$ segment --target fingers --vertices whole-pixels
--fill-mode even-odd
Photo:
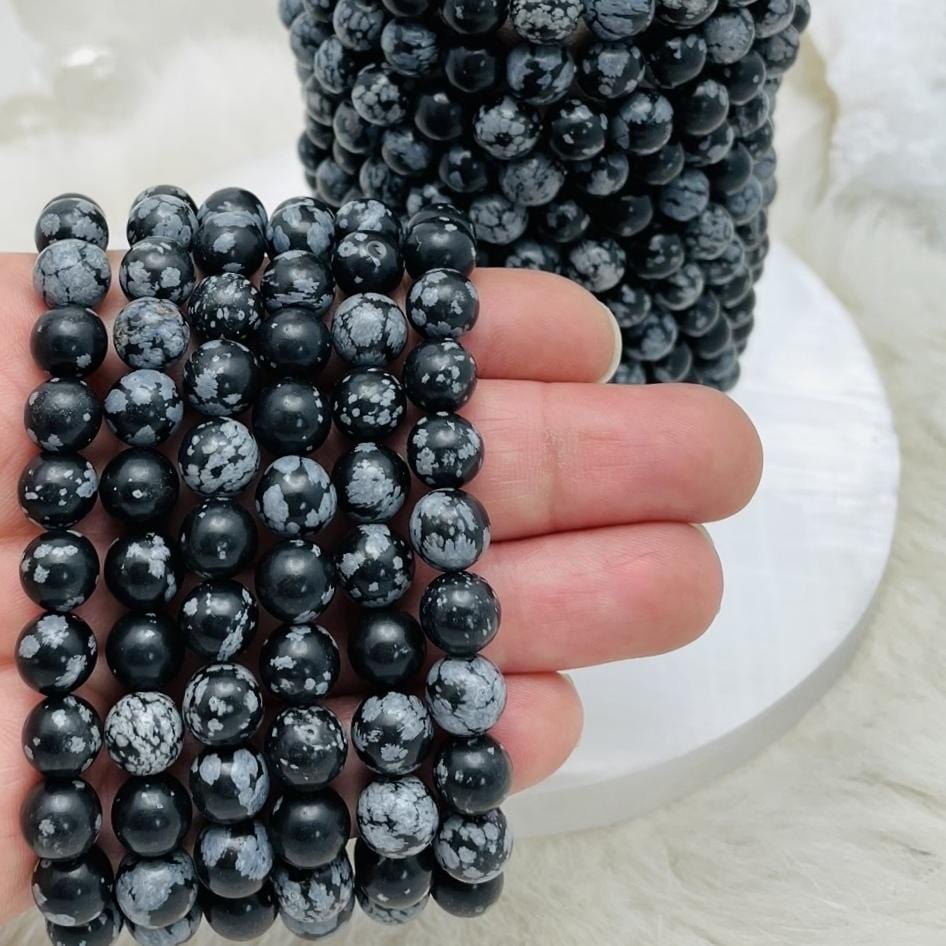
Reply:
[[[664,385],[645,387],[567,384],[547,385],[495,381],[482,383],[464,414],[477,425],[486,446],[484,468],[469,488],[488,508],[496,540],[648,520],[703,522],[724,518],[738,511],[752,497],[761,476],[761,447],[754,427],[740,408],[723,394],[693,385]]]

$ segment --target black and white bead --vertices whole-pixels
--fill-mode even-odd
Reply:
[[[112,708],[106,718],[104,731],[106,748],[110,757],[119,767],[133,775],[155,775],[168,769],[180,755],[183,743],[183,729],[181,717],[173,701],[166,694],[151,692],[140,692],[123,696]]]

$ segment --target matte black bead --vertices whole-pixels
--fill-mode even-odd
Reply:
[[[183,943],[188,941],[196,935],[203,918],[202,909],[196,901],[186,915],[174,923],[153,929],[147,928],[132,922],[126,918],[126,925],[130,934],[139,946],[167,946],[172,943]]]
[[[108,903],[102,912],[87,924],[69,927],[50,922],[46,923],[47,934],[53,946],[111,946],[121,933],[124,923],[122,915],[114,903]]]
[[[189,193],[183,188],[177,185],[169,184],[160,184],[147,187],[138,194],[132,201],[130,206],[132,208],[145,198],[163,194],[173,196],[184,201],[196,213],[198,208],[196,203]]]
[[[267,830],[261,822],[249,820],[231,825],[208,824],[200,832],[194,844],[194,862],[198,878],[205,887],[220,897],[237,898],[250,896],[262,889],[273,866],[273,853]]]
[[[402,926],[415,920],[419,917],[426,907],[430,897],[425,897],[412,906],[404,908],[395,908],[384,905],[370,898],[360,884],[356,889],[356,898],[363,914],[370,919],[385,926]]]
[[[648,154],[658,150],[668,143],[673,132],[674,112],[673,107],[667,98],[653,90],[638,89],[621,102],[610,123],[610,137],[620,149],[635,154]]]
[[[260,602],[269,613],[282,620],[294,623],[304,623],[315,618],[326,609],[334,596],[336,577],[331,559],[316,544],[300,539],[285,539],[272,546],[261,559],[256,568],[256,591]]]
[[[330,415],[322,395],[315,386],[301,380],[285,379],[263,389],[258,396],[253,412],[253,430],[261,445],[278,456],[291,455],[305,456],[323,444],[331,428]]]
[[[646,362],[657,361],[665,357],[674,349],[679,333],[679,327],[673,313],[663,309],[655,307],[640,324],[623,332],[623,349],[625,357]]]
[[[402,597],[410,587],[414,572],[413,554],[407,541],[383,523],[356,525],[339,543],[335,552],[335,563],[339,587],[353,600],[365,607],[387,607]]]
[[[436,269],[426,272],[415,281],[408,295],[407,304],[407,315],[415,329],[427,338],[437,340],[448,338],[457,339],[473,328],[479,315],[479,296],[474,284],[459,272],[447,269]]]
[[[110,515],[129,525],[145,525],[166,520],[176,505],[180,490],[179,477],[172,463],[158,451],[145,447],[131,447],[111,459],[103,471],[99,488],[103,506]]]
[[[432,850],[426,847],[420,853],[401,858],[386,857],[375,852],[359,839],[355,845],[354,860],[357,883],[368,899],[379,905],[392,909],[404,909],[415,905],[424,899],[430,891],[435,865]]]
[[[591,31],[600,38],[613,41],[625,40],[646,30],[653,22],[655,11],[655,0],[622,0],[618,4],[612,0],[584,0],[584,19]]]
[[[54,377],[84,377],[95,371],[103,362],[108,350],[108,335],[103,322],[92,310],[77,306],[67,306],[45,312],[34,324],[30,338],[30,348],[33,359],[38,366]]]
[[[239,746],[234,748],[218,747],[206,748],[192,761],[189,772],[189,785],[194,804],[203,816],[214,823],[231,824],[254,817],[262,810],[268,798],[270,787],[269,769],[262,753],[249,746]]]
[[[197,210],[197,215],[200,222],[220,212],[243,212],[249,215],[263,232],[267,223],[267,214],[263,204],[256,195],[245,189],[234,187],[227,187],[216,191],[207,197]]]
[[[23,470],[18,481],[18,498],[21,509],[28,518],[39,525],[51,528],[68,528],[84,518],[94,507],[97,495],[98,480],[93,465],[79,454],[65,454],[43,453],[32,458]]]
[[[765,61],[757,51],[752,51],[740,60],[721,67],[715,72],[727,88],[731,102],[735,105],[744,105],[762,92],[767,76],[767,70]]]
[[[259,669],[261,682],[274,697],[289,705],[310,705],[325,697],[331,690],[338,678],[340,667],[339,649],[334,639],[324,628],[306,624],[286,624],[276,629],[265,642],[259,656]]]
[[[102,814],[100,802],[94,790],[84,780],[51,778],[33,785],[20,807],[20,827],[25,840],[37,857],[55,861],[66,860],[84,855],[94,844],[101,826]]]
[[[433,848],[439,867],[456,880],[468,883],[480,883],[491,880],[501,873],[512,851],[513,839],[503,812],[499,808],[474,816],[453,812],[441,822]]]
[[[384,439],[396,430],[404,416],[406,409],[406,399],[400,382],[392,375],[378,368],[361,368],[350,372],[339,381],[332,393],[332,414],[336,424],[343,433],[356,440],[375,440]]]
[[[398,217],[394,211],[382,202],[375,199],[362,198],[346,202],[337,212],[335,220],[336,237],[340,239],[357,232],[372,233],[382,235],[394,243],[399,243],[401,236],[401,226]]]
[[[698,25],[707,19],[715,10],[720,0],[658,0],[656,16],[659,22],[672,26],[689,28]]]
[[[546,106],[558,101],[567,95],[575,76],[575,65],[570,51],[565,47],[554,45],[535,45],[524,43],[512,48],[506,59],[506,80],[511,89],[522,101],[535,106]]]
[[[549,131],[549,146],[563,161],[583,161],[593,157],[605,148],[608,138],[608,120],[606,114],[598,112],[587,103],[578,99],[569,99],[558,106],[548,125]]]
[[[199,741],[210,746],[224,746],[237,744],[251,738],[261,723],[263,711],[261,690],[252,673],[243,665],[231,663],[213,663],[200,668],[191,678],[185,690],[182,706],[183,719],[190,732]]]
[[[164,537],[153,531],[132,536],[123,536],[113,542],[106,555],[104,570],[105,581],[111,594],[123,604],[132,610],[153,611],[168,603],[176,594],[178,586],[177,565],[172,547]]]
[[[17,669],[21,677],[29,686],[45,695],[65,694],[79,687],[87,680],[95,666],[97,651],[96,639],[86,622],[74,614],[45,613],[29,622],[20,633],[15,649]]]
[[[259,292],[252,282],[243,275],[227,272],[210,276],[199,283],[193,293],[188,309],[188,318],[195,333],[203,339],[227,338],[239,341],[251,336],[261,323],[263,312],[262,300]]]
[[[49,697],[33,708],[25,720],[22,733],[24,754],[32,766],[45,775],[52,776],[74,777],[85,771],[92,763],[100,751],[103,739],[101,722],[95,710],[85,701],[73,695]]]
[[[307,792],[323,788],[333,781],[344,766],[348,748],[345,733],[337,717],[323,706],[288,707],[277,715],[270,726],[265,742],[265,753],[270,769],[287,787]]]
[[[158,857],[142,858],[134,854],[127,855],[120,863],[115,880],[115,896],[119,907],[129,923],[147,930],[155,930],[175,924],[187,917],[196,902],[198,890],[197,878],[191,858],[185,851],[179,849]]]
[[[472,355],[458,343],[449,338],[441,341],[425,341],[415,347],[408,356],[403,369],[403,381],[407,395],[415,405],[426,411],[455,411],[469,400],[476,386],[476,364]]]
[[[373,686],[386,689],[405,686],[414,679],[423,665],[426,653],[426,643],[418,623],[407,613],[394,610],[365,610],[360,613],[357,623],[348,636],[348,655],[353,669],[360,677]]]
[[[109,391],[104,403],[104,414],[107,425],[115,436],[126,444],[141,447],[153,447],[165,442],[178,428],[183,417],[184,407],[174,382],[168,375],[153,369],[136,369],[118,379]]]
[[[203,578],[224,578],[233,577],[252,564],[258,545],[257,527],[253,516],[236,501],[224,498],[207,499],[187,513],[181,525],[178,547],[184,564],[188,569]]]
[[[99,564],[96,552],[90,541],[82,535],[64,530],[51,530],[36,537],[27,546],[20,561],[20,583],[28,597],[45,609],[62,613],[71,611],[87,601],[95,589],[99,573]]]
[[[181,635],[173,621],[167,615],[130,612],[120,617],[112,628],[106,641],[105,654],[110,669],[122,686],[129,690],[161,690],[174,679],[181,667],[184,657],[184,645]]]
[[[185,597],[179,610],[178,623],[183,638],[190,649],[204,658],[219,661],[229,660],[246,650],[256,631],[258,620],[258,607],[251,592],[239,582],[229,578],[208,579],[193,588]]]
[[[637,88],[643,69],[643,56],[637,48],[620,42],[599,42],[594,43],[584,51],[579,59],[577,77],[578,83],[584,92],[594,98],[613,100],[620,99],[629,95]]]
[[[282,375],[308,377],[317,374],[325,367],[331,354],[331,339],[329,331],[322,319],[308,308],[286,307],[268,317],[257,330],[255,338],[255,350],[260,364]]]
[[[133,777],[125,781],[119,789],[112,803],[111,823],[117,838],[130,852],[146,857],[160,856],[169,853],[181,844],[190,828],[192,818],[190,797],[184,787],[173,775],[165,774]]]
[[[287,792],[275,801],[269,821],[271,842],[276,854],[289,865],[303,869],[318,868],[335,860],[344,849],[351,833],[351,821],[347,806],[339,794],[330,787],[312,792]]]
[[[82,195],[74,194],[60,196],[48,202],[42,210],[35,226],[34,239],[37,251],[41,251],[52,243],[63,240],[76,239],[93,245],[103,250],[107,248],[109,233],[107,222],[101,207],[94,201]]]
[[[490,585],[479,576],[460,571],[439,575],[425,590],[420,606],[420,619],[424,632],[433,644],[453,656],[472,656],[487,646],[497,634],[501,619],[501,609],[499,601]]]
[[[201,272],[209,276],[225,272],[251,276],[258,270],[265,256],[267,246],[264,232],[255,218],[244,211],[218,212],[205,216],[198,227],[193,244],[194,259]]]
[[[432,896],[441,909],[453,916],[461,918],[472,918],[479,917],[498,901],[502,893],[504,884],[504,875],[500,874],[488,881],[477,883],[462,883],[439,869],[435,874],[432,890]]]
[[[113,872],[108,859],[99,847],[94,847],[78,858],[63,861],[39,860],[33,871],[31,885],[34,899],[39,910],[46,920],[61,926],[74,927],[91,923],[108,905],[113,890]]]
[[[126,229],[127,240],[130,246],[150,237],[162,237],[175,240],[190,248],[198,226],[195,210],[187,201],[173,194],[161,193],[153,193],[138,200],[130,209]]]
[[[334,242],[333,238],[335,215],[327,205],[313,198],[302,196],[285,201],[275,209],[270,217],[266,232],[269,252],[272,257],[289,250],[304,250],[324,257],[330,252]]]
[[[473,269],[476,253],[476,243],[471,233],[452,222],[434,219],[422,221],[411,227],[405,240],[403,250],[407,271],[415,279],[435,270],[452,270],[467,276]]]
[[[258,371],[255,357],[249,349],[238,342],[228,339],[213,339],[203,343],[193,351],[185,363],[182,384],[184,396],[191,407],[203,414],[211,416],[234,416],[248,409],[253,402],[258,389]]]
[[[488,734],[469,738],[452,738],[439,751],[434,766],[434,783],[443,801],[453,809],[468,815],[479,815],[501,805],[508,794],[512,780],[512,765],[506,750]]]
[[[407,342],[408,334],[407,321],[399,306],[386,296],[373,291],[352,295],[339,306],[333,315],[331,331],[334,349],[346,363],[356,367],[369,366],[383,367],[394,361],[402,352]]]
[[[404,267],[399,248],[396,243],[381,234],[357,231],[342,238],[336,247],[333,262],[334,275],[340,288],[349,293],[389,293],[399,285],[403,275]]]
[[[37,386],[28,396],[24,412],[24,425],[29,438],[44,450],[51,452],[71,452],[83,449],[90,444],[98,432],[102,418],[102,407],[92,390],[81,380],[74,378],[53,378]]]
[[[362,762],[372,771],[386,775],[406,775],[416,770],[424,763],[432,745],[434,733],[433,722],[429,712],[420,697],[395,691],[368,696],[356,709],[351,722],[351,742]]]
[[[274,923],[278,914],[278,902],[270,884],[265,884],[260,890],[248,896],[233,898],[219,896],[206,889],[202,889],[199,895],[200,903],[207,921],[216,933],[225,939],[235,941],[245,941],[254,940],[263,935]]]
[[[151,237],[138,242],[127,251],[120,264],[119,277],[122,290],[128,299],[150,297],[169,300],[175,303],[186,303],[195,286],[195,270],[187,247],[177,241],[161,237]]]
[[[264,272],[260,287],[264,308],[271,313],[288,306],[300,306],[311,309],[318,315],[325,315],[334,300],[335,281],[327,264],[314,254],[299,250],[290,250],[275,257]]]
[[[653,40],[648,46],[646,56],[650,72],[659,87],[667,89],[676,88],[699,77],[707,61],[707,41],[697,33],[687,34],[672,34]]]
[[[385,60],[399,74],[410,77],[419,78],[437,70],[440,51],[440,45],[438,33],[423,22],[397,18],[389,21],[382,30],[380,44]]]
[[[541,119],[536,112],[510,95],[506,95],[494,102],[485,104],[477,111],[473,123],[474,138],[477,144],[494,158],[501,160],[509,160],[522,157],[532,151],[539,139],[542,128]]]
[[[408,435],[408,459],[415,476],[425,484],[434,488],[464,486],[478,474],[482,466],[484,455],[484,448],[482,439],[473,424],[456,414],[440,413],[421,417]]]

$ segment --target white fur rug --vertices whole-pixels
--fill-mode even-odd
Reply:
[[[926,0],[815,0],[816,27],[779,106],[782,199],[775,213],[776,230],[824,277],[858,317],[889,388],[904,456],[900,522],[889,572],[877,598],[867,643],[840,684],[793,732],[742,769],[658,813],[611,829],[519,842],[501,906],[475,924],[452,920],[434,910],[410,930],[385,930],[360,917],[337,941],[341,946],[395,944],[625,946],[941,946],[946,924],[946,648],[943,644],[946,548],[946,246],[944,141],[922,140],[924,124],[943,132],[943,83],[933,95],[946,34],[935,26],[943,11]],[[882,7],[893,12],[900,33],[911,30],[930,70],[909,69],[909,115],[897,110],[905,91],[883,99],[885,119],[873,107],[897,55],[878,18]],[[95,188],[112,171],[127,179],[133,172],[114,166],[107,138],[98,150],[98,164],[60,168],[71,189],[85,176],[96,193],[131,194],[134,183]],[[182,180],[184,134],[144,157],[134,176],[147,183],[156,176]],[[277,135],[274,115],[256,111],[266,96],[235,75],[232,95],[247,93],[262,132]],[[3,930],[2,944],[41,942],[37,920],[23,917]],[[0,162],[7,182],[25,154],[0,128]],[[7,217],[0,226],[0,246],[20,246]],[[292,940],[287,933],[274,931],[263,940],[269,946]],[[180,58],[197,62],[201,47],[187,44]],[[903,155],[894,135],[916,136]],[[213,119],[224,142],[234,130]],[[198,943],[218,941],[205,928]],[[860,56],[848,40],[863,41]],[[833,61],[830,77],[822,53]]]

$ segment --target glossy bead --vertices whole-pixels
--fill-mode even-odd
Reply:
[[[99,489],[103,506],[110,515],[129,525],[143,525],[165,520],[175,507],[180,491],[178,475],[172,463],[162,454],[155,450],[145,447],[131,447],[112,458],[103,471]]]
[[[469,213],[470,219],[474,226],[477,239],[484,244],[500,245],[505,246],[514,242],[525,234],[529,221],[529,215],[526,208],[516,205],[501,194],[485,194],[475,197],[470,206]]]
[[[386,24],[381,34],[380,45],[386,61],[389,66],[401,75],[419,78],[436,69],[440,52],[439,39],[437,32],[421,22],[402,19],[393,19]]]
[[[459,33],[472,34],[481,34],[496,30],[507,17],[507,0],[443,0],[440,12],[446,24]]]
[[[23,752],[32,766],[45,775],[50,776],[74,777],[82,773],[92,764],[102,747],[102,725],[94,709],[85,701],[73,695],[49,697],[33,708],[25,720],[22,733]]]
[[[409,354],[403,368],[403,381],[407,395],[416,406],[430,412],[455,410],[467,403],[476,387],[477,369],[473,356],[459,344],[450,338],[438,341],[425,341],[416,346]]]
[[[32,458],[22,472],[18,482],[18,498],[21,509],[28,518],[39,525],[52,528],[68,528],[84,518],[94,507],[97,495],[98,480],[93,465],[79,454],[42,453]]]
[[[346,48],[337,37],[333,35],[325,39],[316,50],[313,57],[313,76],[320,84],[325,92],[338,97],[346,93],[352,88],[363,59]]]
[[[400,599],[410,587],[414,571],[413,555],[407,542],[385,524],[375,523],[358,525],[347,534],[337,547],[335,554],[335,562],[339,585],[351,599],[368,608],[385,607]]]
[[[253,412],[253,429],[261,445],[278,456],[289,455],[303,456],[313,451],[323,444],[331,428],[330,416],[322,395],[315,386],[301,380],[286,379],[264,388],[258,396]]]
[[[182,708],[184,722],[194,738],[207,745],[216,746],[232,745],[249,739],[259,727],[263,712],[261,691],[252,673],[242,665],[231,663],[213,663],[198,669],[188,683],[184,693]]]
[[[658,198],[658,208],[663,215],[678,223],[686,223],[698,217],[707,208],[710,197],[710,184],[705,174],[695,169],[687,169],[662,189]]]
[[[203,816],[211,821],[223,824],[230,824],[254,817],[262,810],[268,798],[270,787],[269,770],[263,754],[248,745],[232,748],[222,747],[206,748],[192,761],[189,771],[189,785],[194,804]]]
[[[426,683],[426,698],[435,722],[447,732],[459,736],[481,735],[494,726],[502,714],[506,701],[506,683],[500,670],[485,657],[479,655],[469,658],[445,657],[433,664],[428,673]]]
[[[448,815],[440,825],[433,847],[435,856],[441,869],[456,880],[468,883],[482,883],[492,880],[501,873],[512,851],[513,839],[502,811],[495,809],[480,815],[471,816],[455,813]]]
[[[468,815],[482,814],[502,804],[508,794],[512,779],[511,761],[505,749],[487,734],[468,738],[453,738],[442,747],[437,756],[433,773],[435,785],[441,797],[452,809]]]
[[[31,788],[20,808],[20,828],[24,838],[37,857],[55,861],[66,860],[81,856],[92,848],[101,826],[102,813],[100,802],[94,790],[84,780],[51,778],[36,784]]]
[[[519,35],[530,42],[548,44],[561,43],[568,39],[578,25],[582,12],[582,0],[511,0],[509,10],[512,26]]]
[[[205,887],[220,897],[235,898],[250,896],[256,893],[263,887],[273,867],[273,851],[266,828],[258,821],[247,821],[231,825],[207,824],[196,838],[194,849],[194,862],[198,878]]]
[[[399,219],[392,209],[382,202],[374,199],[357,199],[346,202],[339,210],[335,219],[336,236],[340,239],[357,232],[374,233],[387,237],[393,243],[399,242],[401,235],[401,227]]]
[[[734,236],[734,225],[731,217],[724,207],[717,204],[709,204],[705,210],[697,217],[688,222],[684,230],[684,243],[688,257],[698,261],[716,259],[724,252]]]
[[[655,0],[584,0],[584,18],[587,25],[595,35],[605,40],[618,41],[625,40],[646,30],[652,23],[655,11]]]
[[[423,483],[434,488],[463,486],[475,477],[481,468],[483,461],[483,442],[476,428],[466,419],[454,414],[440,413],[419,418],[408,437],[408,458],[413,472]]]
[[[222,897],[205,889],[200,891],[200,902],[207,921],[215,932],[224,939],[236,941],[245,941],[254,940],[263,935],[274,923],[278,914],[278,902],[274,892],[269,884],[265,884],[260,890],[251,895],[237,898]]]
[[[104,731],[106,748],[113,762],[132,775],[150,776],[163,772],[175,762],[182,750],[183,728],[180,715],[173,700],[164,694],[156,692],[140,692],[125,695],[116,702],[106,717]]]
[[[405,17],[418,16],[426,12],[431,4],[431,0],[382,0],[383,5],[393,14],[399,17]]]
[[[162,856],[142,858],[134,854],[127,855],[120,864],[115,878],[115,897],[119,907],[129,923],[152,931],[177,923],[186,917],[196,902],[198,887],[193,861],[185,851],[178,849]]]
[[[332,712],[321,706],[289,707],[281,711],[272,722],[265,740],[265,754],[271,770],[289,788],[307,792],[323,788],[334,780],[343,767],[347,756],[347,740],[340,722]]]
[[[627,255],[631,267],[641,278],[653,280],[666,278],[681,268],[685,261],[685,250],[682,240],[676,232],[660,229],[652,229],[648,234],[642,234],[640,238],[627,245]]]
[[[91,244],[103,250],[107,248],[109,233],[106,219],[101,207],[95,202],[81,195],[62,195],[52,200],[45,205],[37,221],[34,233],[34,239],[37,251],[40,252],[52,243],[64,240],[74,239]]]
[[[203,916],[201,908],[196,901],[191,908],[183,918],[167,926],[151,929],[140,926],[126,919],[126,925],[131,935],[139,946],[180,946],[194,937],[199,929]]]
[[[197,210],[198,220],[201,222],[220,213],[242,212],[250,216],[261,232],[265,230],[268,218],[264,205],[256,195],[245,189],[234,187],[227,187],[216,191],[209,195]]]
[[[336,915],[326,920],[314,921],[302,921],[295,919],[284,912],[280,914],[284,926],[295,936],[304,940],[316,941],[335,934],[350,922],[356,901],[356,897],[352,894],[348,901]]]
[[[176,594],[178,587],[177,565],[172,547],[163,536],[153,532],[147,532],[137,535],[123,536],[115,540],[107,551],[104,568],[104,577],[109,590],[116,599],[132,610],[154,611],[170,601]]]
[[[410,100],[403,86],[404,80],[386,64],[369,64],[359,71],[351,89],[351,103],[357,113],[366,121],[375,126],[388,127],[398,124],[406,117]]]
[[[229,418],[206,420],[194,426],[185,434],[178,451],[178,466],[184,483],[200,496],[237,496],[255,476],[259,466],[259,448],[252,434],[242,423]]]
[[[190,406],[201,413],[210,416],[232,416],[242,413],[252,404],[258,389],[258,372],[255,357],[249,349],[238,342],[228,339],[212,339],[205,342],[193,351],[185,363],[182,383],[184,396]]]
[[[575,77],[575,66],[569,49],[553,45],[532,45],[525,43],[512,48],[506,59],[506,77],[509,87],[522,101],[535,106],[544,106],[558,101],[566,96]]]
[[[133,777],[124,782],[115,796],[111,811],[111,823],[117,838],[128,851],[144,857],[152,857],[168,854],[181,844],[190,828],[192,817],[190,799],[184,786],[174,777],[166,773],[158,775]]]
[[[424,273],[412,286],[407,299],[407,315],[413,327],[425,337],[432,340],[457,339],[473,328],[477,320],[479,312],[479,296],[473,283],[459,272],[445,269],[436,269]]]
[[[196,214],[190,203],[172,194],[156,193],[145,196],[133,205],[129,213],[126,229],[127,242],[132,246],[141,240],[153,237],[161,237],[174,240],[186,247],[190,248],[198,226]]]
[[[335,466],[332,476],[341,509],[353,521],[359,523],[386,522],[399,512],[407,497],[410,486],[410,474],[404,461],[392,450],[382,445],[370,443],[359,443],[340,457]]]
[[[258,535],[254,518],[236,501],[223,498],[205,499],[200,505],[190,510],[182,522],[178,545],[184,566],[202,578],[227,578],[235,576],[250,565],[255,557],[258,544]]]
[[[65,239],[48,245],[39,254],[33,268],[32,280],[34,289],[49,309],[73,305],[94,308],[105,298],[111,284],[111,268],[105,251],[95,245],[79,239]]]
[[[252,594],[239,582],[229,578],[209,579],[194,587],[182,601],[177,624],[188,647],[201,656],[216,661],[230,660],[248,647],[256,631],[258,620],[258,607]]]
[[[322,627],[305,624],[286,624],[276,629],[265,642],[259,656],[259,669],[261,681],[268,691],[280,701],[290,705],[311,705],[328,694],[337,680],[340,668],[339,650],[334,638]]]
[[[264,307],[270,314],[288,306],[299,306],[310,309],[320,316],[327,313],[334,299],[335,281],[329,266],[314,254],[299,250],[290,250],[275,257],[265,270],[260,287]]]
[[[130,612],[119,618],[112,628],[106,642],[105,655],[110,669],[122,686],[129,690],[161,690],[178,674],[184,658],[184,643],[173,621],[165,615]]]
[[[66,694],[79,687],[87,680],[95,666],[98,645],[89,626],[77,615],[46,613],[29,622],[22,630],[17,640],[15,651],[17,669],[21,678],[31,687],[45,695]]]
[[[275,312],[264,321],[256,331],[255,342],[256,355],[261,365],[283,375],[295,377],[310,377],[321,372],[328,362],[332,350],[330,332],[320,317],[309,309],[294,307],[287,307]]]
[[[45,923],[47,934],[53,946],[111,946],[121,933],[124,923],[122,915],[114,903],[108,903],[100,914],[88,923],[80,926],[69,927],[49,922]]]
[[[153,369],[137,369],[118,379],[107,394],[104,403],[104,417],[108,426],[118,439],[131,446],[144,447],[153,447],[165,442],[178,428],[183,417],[184,407],[174,382],[168,375]]]
[[[73,378],[52,378],[38,385],[28,396],[24,412],[24,424],[28,437],[44,450],[57,453],[81,450],[90,444],[98,432],[102,418],[102,407],[93,392],[83,381]]]
[[[518,240],[514,243],[505,258],[504,264],[506,268],[516,268],[555,273],[560,273],[562,268],[561,258],[558,249],[541,241],[526,238]]]
[[[432,744],[434,734],[432,718],[422,700],[415,696],[394,691],[382,694],[369,696],[356,709],[351,725],[351,741],[361,761],[374,772],[386,775],[406,775],[416,770],[426,759]]]
[[[584,101],[577,99],[568,99],[556,108],[554,117],[549,121],[549,146],[563,161],[581,161],[590,159],[603,150],[607,142],[608,120],[605,114],[598,112]]]
[[[79,857],[66,861],[42,859],[37,862],[32,874],[31,886],[34,899],[40,912],[47,921],[63,927],[78,927],[91,923],[108,905],[113,890],[113,872],[107,857],[97,845]]]
[[[331,328],[333,346],[340,357],[352,366],[369,366],[384,367],[398,357],[406,345],[408,330],[406,317],[396,303],[387,297],[373,292],[355,294],[345,300],[334,313]]]
[[[375,780],[367,785],[359,795],[356,807],[356,818],[359,834],[366,845],[377,854],[390,858],[401,858],[419,854],[433,842],[439,821],[436,803],[424,783],[414,775],[399,778]]]
[[[423,665],[426,652],[426,642],[418,624],[408,613],[394,610],[364,610],[359,616],[358,621],[348,636],[348,656],[353,669],[364,680],[374,686],[385,689],[405,686],[414,678]]]
[[[443,54],[443,66],[446,77],[452,86],[466,93],[484,93],[493,89],[498,85],[502,72],[502,52],[490,43],[479,43],[473,38],[467,41],[452,45]]]
[[[302,793],[287,792],[275,801],[269,821],[272,846],[281,860],[294,867],[308,870],[320,867],[336,859],[344,849],[350,835],[351,823],[347,805],[338,793],[329,787],[319,791]]]
[[[256,571],[256,591],[260,602],[270,614],[284,621],[295,623],[305,623],[315,618],[327,608],[335,593],[335,570],[330,558],[315,544],[301,539],[287,539],[273,545],[258,563]]]
[[[629,164],[629,177],[636,178],[635,185],[645,184],[654,187],[665,185],[678,176],[685,169],[686,155],[680,142],[672,141],[657,150],[644,155],[634,155]],[[644,192],[635,193],[633,189],[623,195],[624,199],[633,198],[651,200]],[[650,222],[649,216],[644,225]],[[690,104],[695,100],[691,97]]]
[[[78,306],[68,306],[45,312],[34,324],[30,338],[30,349],[33,359],[38,366],[54,377],[84,377],[95,371],[103,362],[108,350],[108,335],[103,322],[92,310]]]
[[[388,906],[371,899],[363,888],[359,885],[356,889],[356,897],[363,914],[370,919],[386,926],[400,926],[416,920],[426,907],[430,897],[425,896],[416,903],[408,907],[398,908]]]
[[[386,908],[397,910],[408,908],[421,902],[430,891],[435,864],[431,850],[427,848],[416,854],[400,858],[386,857],[375,852],[363,840],[358,840],[355,845],[354,858],[357,885],[369,900]]]
[[[88,600],[95,588],[99,573],[99,563],[95,549],[88,539],[77,533],[61,530],[51,530],[36,537],[25,547],[20,564],[20,583],[27,596],[46,610],[62,613],[71,611]]]
[[[410,538],[415,551],[432,567],[445,571],[456,571],[468,568],[478,560],[490,544],[490,521],[485,509],[475,498],[462,490],[454,489],[439,489],[420,497],[412,512],[410,522]]]
[[[438,167],[438,173],[444,184],[456,193],[473,194],[481,191],[490,184],[490,163],[487,157],[475,147],[471,147],[461,142],[456,142],[449,147],[441,157]]]
[[[438,576],[425,591],[420,603],[420,621],[424,632],[433,644],[453,657],[472,657],[489,644],[498,631],[501,619],[501,607],[494,591],[485,580],[476,575],[461,571],[448,573]]]
[[[283,914],[298,922],[307,923],[323,923],[339,916],[353,899],[353,873],[347,854],[343,851],[333,861],[311,870],[304,870],[279,863],[273,872],[273,885]]]
[[[195,273],[194,266],[187,248],[179,242],[161,237],[153,237],[142,240],[131,247],[122,259],[119,271],[119,278],[122,289],[128,299],[148,297],[170,300],[175,303],[186,303],[195,286]]]
[[[479,917],[498,901],[502,893],[504,884],[504,876],[501,872],[491,880],[478,883],[465,883],[457,880],[441,870],[435,874],[432,890],[432,895],[438,906],[450,915],[461,918],[472,918]]]
[[[226,272],[210,276],[199,283],[193,293],[188,308],[188,318],[196,335],[203,339],[229,338],[238,341],[249,338],[262,322],[263,308],[261,295],[251,281],[241,274]]]
[[[295,536],[316,533],[334,518],[337,506],[335,489],[323,468],[313,460],[298,456],[283,456],[273,462],[263,473],[256,488],[256,508],[261,521],[274,533],[284,536]]]
[[[766,63],[762,57],[757,51],[752,51],[738,61],[718,68],[717,74],[727,89],[729,97],[733,105],[744,105],[761,93],[765,84],[767,73]]]
[[[612,151],[602,153],[587,161],[577,162],[572,167],[570,176],[573,186],[588,197],[606,198],[621,192],[627,182],[630,172],[629,160],[620,152]]]
[[[350,372],[339,381],[332,393],[332,413],[336,424],[343,433],[356,440],[376,440],[385,438],[395,431],[403,418],[406,408],[404,392],[400,382],[392,375],[378,368],[361,368]]]

